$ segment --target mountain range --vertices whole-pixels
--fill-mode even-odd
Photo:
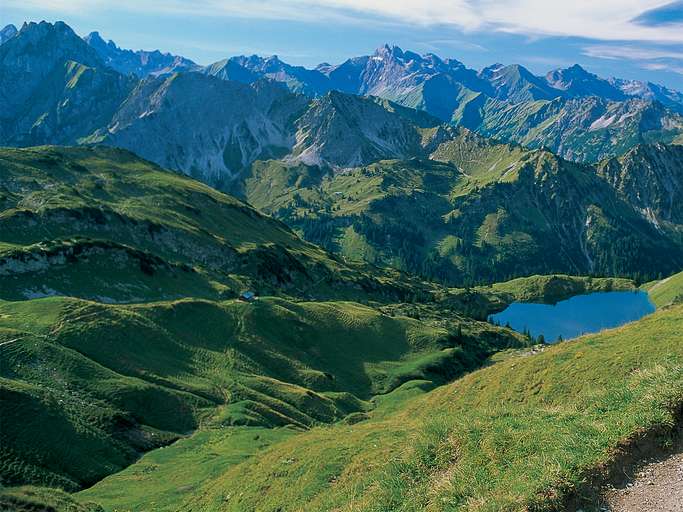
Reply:
[[[171,168],[220,181],[230,179],[261,155],[299,157],[341,168],[368,162],[362,158],[332,159],[300,144],[306,127],[296,123],[316,116],[303,111],[316,109],[330,100],[321,99],[336,91],[334,105],[358,103],[357,97],[376,97],[433,115],[432,124],[445,123],[464,126],[483,135],[536,148],[546,148],[568,159],[587,163],[621,155],[638,143],[679,141],[683,134],[683,95],[654,84],[599,78],[577,65],[539,78],[520,65],[493,65],[478,72],[453,59],[441,59],[434,54],[421,55],[385,45],[371,55],[350,59],[339,65],[322,64],[313,70],[286,64],[276,57],[233,57],[202,68],[186,58],[155,52],[123,50],[94,32],[82,39],[64,24],[26,23],[19,32],[12,26],[5,28],[0,56],[4,102],[0,143],[15,145],[111,140]],[[173,112],[183,129],[161,161],[156,144],[134,134],[136,123],[155,124],[151,118],[166,119],[165,109]],[[219,123],[200,123],[199,104],[240,105],[241,115],[231,115]],[[38,48],[41,55],[29,77],[23,68],[27,48]],[[281,85],[289,94],[282,93],[271,115],[269,101],[274,98],[274,88],[259,84],[265,81]],[[410,147],[390,149],[384,156],[408,155],[416,146],[400,134]],[[370,142],[378,125],[373,117],[372,127],[358,126]],[[207,77],[183,78],[176,84],[173,75],[193,73]],[[256,94],[247,93],[235,83],[250,85]],[[217,85],[211,78],[229,82],[230,86]],[[156,129],[152,127],[144,136],[151,138]],[[131,136],[120,133],[125,128]]]
[[[666,438],[675,434],[671,400],[680,400],[680,374],[666,365],[680,356],[682,273],[647,285],[661,310],[633,324],[552,346],[534,345],[529,336],[483,320],[517,300],[553,303],[579,293],[636,289],[632,280],[594,277],[532,276],[484,287],[452,288],[372,265],[347,263],[300,239],[281,223],[226,194],[114,147],[0,148],[0,416],[0,509],[16,511],[93,512],[146,509],[173,511],[273,510],[283,506],[291,510],[358,510],[358,500],[390,510],[402,502],[416,510],[449,510],[443,503],[463,503],[463,495],[505,511],[532,504],[537,510],[556,510],[575,500],[587,501],[597,484],[584,484],[587,466],[605,472],[603,444],[613,449],[647,428]],[[613,163],[602,170],[627,196],[636,184]],[[585,194],[596,184],[577,163],[563,181],[585,180]],[[548,457],[563,460],[564,468],[540,480],[528,477],[548,468]],[[434,170],[426,181],[438,190],[445,180]],[[245,288],[263,293],[253,300],[237,300]],[[416,180],[413,174],[394,169],[394,180]],[[488,445],[504,447],[494,461],[487,452]],[[440,475],[438,499],[433,498],[434,470]],[[354,175],[339,188],[353,194]],[[661,205],[661,219],[671,217],[666,200]],[[484,482],[469,479],[473,470],[485,475]],[[553,183],[543,193],[552,204]],[[465,473],[442,476],[452,466]],[[648,156],[643,150],[629,166]],[[447,448],[458,445],[458,457]]]
[[[0,510],[60,512],[368,511],[437,512],[603,510],[603,490],[620,485],[642,457],[659,456],[679,443],[683,397],[683,134],[679,94],[651,84],[599,78],[576,66],[539,77],[520,66],[493,65],[477,72],[456,61],[383,46],[375,54],[312,69],[288,65],[275,57],[235,57],[204,67],[176,55],[122,49],[94,33],[81,39],[65,22],[6,27],[0,36]],[[644,318],[557,344],[497,322],[491,316],[512,306],[543,308],[582,294],[644,302]],[[607,318],[615,308],[602,305],[598,311]]]
[[[30,23],[0,47],[0,89],[5,107],[1,112],[0,142],[7,145],[100,144],[127,149],[142,157],[238,195],[297,229],[305,238],[348,257],[396,267],[450,283],[500,280],[534,272],[594,273],[649,278],[674,271],[683,265],[682,223],[672,212],[683,182],[681,148],[662,144],[683,132],[683,117],[656,100],[625,97],[614,85],[576,67],[552,73],[544,81],[518,66],[494,66],[477,74],[460,63],[383,46],[373,57],[352,59],[338,66],[321,66],[315,73],[337,78],[347,91],[329,90],[313,97],[293,91],[315,86],[308,69],[288,67],[278,60],[232,59],[199,72],[149,72],[144,78],[115,71],[107,62],[136,61],[140,55],[106,44],[106,63],[94,36],[82,40],[66,24]],[[456,85],[467,105],[458,114],[465,125],[477,120],[477,131],[452,125],[423,109],[404,106],[406,86],[429,90],[436,83]],[[547,139],[552,139],[565,155],[579,161],[600,161],[595,165],[572,163],[547,151]],[[508,139],[522,138],[523,147],[486,140],[474,133]],[[504,98],[547,98],[561,90],[562,97],[511,102]],[[339,186],[348,183],[355,178],[355,197]],[[603,96],[580,96],[590,89],[602,91]],[[163,65],[181,61],[170,55]],[[647,196],[636,191],[647,186]]]

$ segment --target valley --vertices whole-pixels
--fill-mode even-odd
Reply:
[[[600,510],[644,449],[665,456],[680,439],[683,387],[683,94],[652,82],[600,77],[575,64],[538,76],[519,64],[493,64],[476,71],[455,59],[383,45],[371,54],[313,68],[291,65],[276,57],[234,56],[204,66],[177,53],[125,49],[93,32],[81,38],[67,23],[41,21],[0,30],[0,510],[11,512],[436,511],[463,512]]]

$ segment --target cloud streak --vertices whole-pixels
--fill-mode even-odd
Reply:
[[[630,60],[669,59],[678,59],[683,60],[683,51],[667,48],[645,48],[633,46],[626,46],[594,45],[584,47],[582,53],[587,56],[597,58],[617,60],[621,60],[625,59]]]
[[[579,37],[608,41],[644,41],[668,43],[683,43],[683,23],[663,23],[655,26],[642,24],[638,20],[644,15],[670,5],[671,1],[655,0],[521,0],[197,0],[193,1],[173,0],[150,0],[142,2],[135,0],[2,0],[6,7],[43,9],[53,13],[78,11],[95,13],[99,11],[110,10],[177,15],[233,17],[313,22],[328,21],[375,24],[396,23],[407,25],[443,25],[455,27],[465,32],[496,31],[533,36],[556,36]]]

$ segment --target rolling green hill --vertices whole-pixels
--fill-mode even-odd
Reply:
[[[545,489],[551,503],[613,447],[639,429],[667,424],[669,407],[678,400],[680,307],[673,306],[629,327],[539,351],[530,338],[486,322],[487,315],[516,300],[554,302],[582,292],[634,288],[632,280],[559,275],[533,276],[476,288],[451,288],[361,263],[348,263],[301,239],[286,226],[234,198],[114,148],[0,149],[0,487],[0,508],[86,512],[125,510],[346,510],[422,509],[425,502],[437,511],[453,501],[475,509],[479,499],[502,505],[531,502]],[[453,174],[492,168],[487,161],[460,170],[450,162],[414,162],[377,166],[377,181],[358,182],[356,171],[337,175],[341,181],[311,188],[317,194],[366,194],[367,205],[388,196],[387,190],[412,190],[438,203]],[[519,439],[547,440],[558,422],[563,426],[547,460],[524,451]],[[455,181],[468,196],[496,179],[479,172],[476,183]],[[300,166],[296,179],[325,181],[313,168]],[[450,440],[456,440],[463,467],[454,469]],[[334,203],[350,216],[363,201]],[[259,299],[249,302],[235,298],[246,289],[258,291]],[[676,294],[674,278],[654,289]],[[459,478],[474,480],[464,495]],[[494,462],[482,461],[482,453],[494,453]]]
[[[155,504],[157,510],[369,510],[456,510],[479,511],[518,510],[556,510],[569,500],[579,504],[595,500],[594,486],[614,476],[625,447],[668,442],[683,395],[682,349],[678,335],[682,328],[683,310],[679,305],[623,327],[549,347],[539,353],[526,351],[427,393],[418,382],[409,383],[376,401],[377,406],[359,423],[317,427],[295,436],[283,431],[273,437],[255,433],[258,447],[244,443],[244,432],[230,434],[215,430],[148,455],[122,473],[114,475],[79,495],[80,499],[100,501],[106,510],[135,510],[140,503]],[[188,461],[200,468],[194,477],[185,468]],[[219,459],[220,470],[213,472]]]
[[[170,442],[201,425],[293,426],[299,429],[338,420],[351,413],[364,411],[371,396],[390,391],[409,379],[420,378],[440,383],[478,365],[495,350],[523,344],[522,338],[480,322],[456,318],[441,322],[388,316],[361,304],[338,302],[295,303],[281,299],[265,298],[251,304],[238,301],[218,302],[192,299],[139,305],[110,305],[57,297],[0,303],[0,348],[4,362],[2,373],[2,473],[4,483],[50,483],[72,490],[92,483],[134,461],[138,453]]]
[[[517,146],[491,142],[463,129],[431,152],[430,159],[389,160],[340,172],[331,172],[315,166],[293,165],[276,161],[256,162],[236,190],[252,205],[284,221],[309,240],[351,259],[364,260],[380,265],[388,265],[446,283],[461,284],[498,281],[536,273],[557,273],[618,275],[647,280],[672,273],[683,267],[683,229],[674,206],[681,192],[683,156],[678,147],[652,146],[637,148],[620,159],[604,162],[599,168],[568,162],[545,151],[529,151]]]
[[[128,302],[185,297],[230,298],[249,288],[263,294],[272,292],[313,297],[363,297],[372,290],[382,293],[402,293],[389,273],[347,266],[318,248],[301,240],[282,223],[262,215],[244,203],[191,179],[164,170],[126,151],[101,147],[43,147],[39,148],[0,149],[0,274],[3,280],[0,298],[13,300],[61,294],[108,302]]]
[[[423,379],[436,386],[481,365],[495,350],[528,344],[522,336],[464,316],[471,308],[480,319],[504,300],[492,291],[447,290],[398,274],[362,265],[350,266],[299,238],[283,225],[233,198],[190,179],[162,169],[127,152],[112,148],[42,148],[0,150],[0,291],[0,336],[2,403],[0,473],[3,484],[43,484],[75,491],[127,466],[143,452],[171,442],[200,427],[244,425],[264,427],[291,426],[296,430],[339,420],[352,413],[363,414],[373,396],[389,392],[408,380]],[[249,287],[263,296],[250,304],[233,298]],[[422,301],[417,310],[396,300]],[[370,307],[347,299],[373,303]]]

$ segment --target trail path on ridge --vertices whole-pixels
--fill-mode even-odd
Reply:
[[[683,451],[678,449],[678,452],[663,459],[646,464],[636,474],[634,480],[622,488],[612,489],[605,494],[609,512],[683,512]]]

